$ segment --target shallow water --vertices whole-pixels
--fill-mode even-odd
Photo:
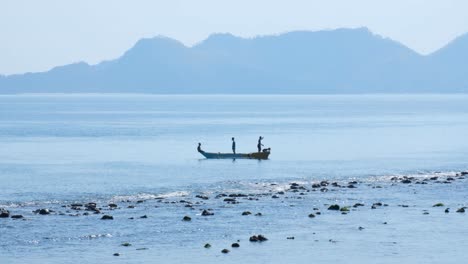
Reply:
[[[248,96],[75,95],[0,95],[0,207],[25,216],[27,220],[0,219],[0,254],[11,263],[41,262],[56,263],[75,263],[77,257],[89,262],[145,263],[150,262],[246,262],[255,258],[259,262],[314,262],[415,263],[459,263],[464,261],[464,248],[468,247],[466,216],[454,212],[467,203],[467,180],[459,179],[450,184],[434,183],[423,185],[394,183],[389,179],[395,175],[417,176],[421,180],[435,176],[450,177],[467,168],[468,95],[384,95]],[[230,152],[230,137],[235,136],[239,153],[256,150],[256,139],[261,135],[265,137],[264,144],[273,149],[269,160],[204,160],[195,150],[199,141],[205,151]],[[96,202],[103,207],[102,211],[115,217],[113,221],[98,220],[101,215],[82,216],[83,212],[61,207],[74,202]],[[326,192],[312,191],[311,184],[325,179],[343,184],[355,180],[360,182],[357,189],[339,188]],[[258,200],[244,200],[233,206],[213,197],[222,193],[258,194]],[[367,205],[346,215],[326,210],[328,204],[351,205],[358,202]],[[303,195],[288,192],[276,200],[270,197],[279,191],[288,190],[290,182],[302,183],[309,191]],[[270,240],[262,244],[248,243],[248,237],[257,233],[265,234]],[[239,239],[241,247],[224,256],[219,251]],[[43,216],[31,213],[38,208],[56,209],[57,214]],[[199,210],[213,208],[214,216],[202,217]],[[263,213],[261,217],[240,215],[245,210]],[[374,202],[388,203],[387,208],[369,209]],[[312,220],[306,217],[317,208],[323,213]],[[116,202],[121,209],[108,210],[106,204]],[[179,221],[185,214],[193,217],[190,223]],[[180,200],[192,201],[194,209],[187,208]],[[208,195],[210,200],[194,198],[198,194]],[[436,202],[444,202],[444,208],[432,208]],[[119,246],[124,241],[134,245],[128,248]],[[207,241],[214,246],[207,250],[202,247]],[[443,213],[446,207],[452,208],[449,214]],[[294,236],[295,240],[286,240],[286,236]],[[120,251],[121,257],[111,256]],[[137,218],[147,214],[147,219]]]

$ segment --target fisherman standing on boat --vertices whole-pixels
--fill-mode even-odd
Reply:
[[[262,145],[261,141],[263,138],[261,135],[258,140],[258,142],[257,146],[258,152],[262,152],[261,151],[263,144]]]
[[[232,137],[232,150],[235,155],[236,153],[236,145],[234,137]]]

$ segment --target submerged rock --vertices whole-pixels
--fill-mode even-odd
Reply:
[[[185,221],[191,221],[191,217],[187,216],[184,216],[182,220]]]
[[[12,215],[11,218],[14,219],[20,219],[24,217],[21,215]]]
[[[113,216],[109,215],[103,215],[101,218],[101,220],[113,220],[114,219]]]
[[[250,237],[249,240],[251,242],[263,242],[269,240],[266,237],[260,234],[259,235],[255,235]]]
[[[445,205],[442,203],[437,203],[432,206],[434,207],[442,207]]]
[[[204,200],[208,200],[210,198],[208,196],[198,195],[194,196],[197,198],[199,198]]]
[[[463,207],[461,208],[460,208],[455,212],[460,213],[465,213],[465,208]]]
[[[120,256],[120,253],[114,253],[113,256]]]

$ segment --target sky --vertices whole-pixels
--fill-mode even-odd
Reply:
[[[297,30],[309,30],[313,31],[340,28],[368,27],[374,33],[394,39],[422,54],[428,54],[444,46],[458,36],[468,32],[468,0],[300,0],[165,0],[68,0],[0,0],[0,74],[6,75],[19,73],[45,71],[57,66],[82,61],[92,64],[105,60],[117,58],[130,48],[141,38],[162,35],[176,39],[189,46],[201,41],[213,33],[229,33],[244,37],[282,33]]]

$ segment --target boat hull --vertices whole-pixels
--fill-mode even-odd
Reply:
[[[240,153],[236,154],[232,153],[218,153],[200,152],[205,158],[210,159],[252,159],[265,160],[269,158],[270,152],[264,152],[244,153]]]

